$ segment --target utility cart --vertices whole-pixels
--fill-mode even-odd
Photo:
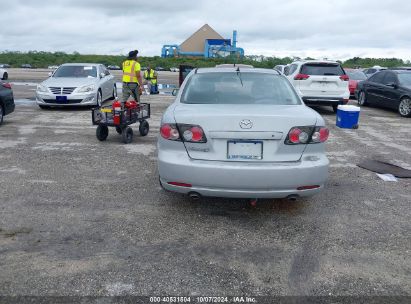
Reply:
[[[146,136],[149,131],[149,124],[146,119],[150,118],[150,104],[144,103],[137,104],[135,101],[123,103],[116,101],[111,105],[92,109],[92,121],[93,125],[97,125],[96,134],[97,140],[104,141],[108,138],[109,131],[108,127],[114,127],[117,133],[122,136],[122,141],[126,144],[131,143],[133,138],[133,131],[130,125],[139,122],[139,132],[141,136]]]

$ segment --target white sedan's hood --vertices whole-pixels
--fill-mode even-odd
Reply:
[[[96,78],[75,78],[55,77],[50,77],[41,84],[48,87],[80,87],[88,85],[94,84],[99,80]]]

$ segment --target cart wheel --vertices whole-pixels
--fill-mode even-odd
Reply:
[[[127,127],[123,130],[122,134],[122,138],[124,143],[127,144],[132,142],[133,136],[133,131],[131,127]]]
[[[108,136],[109,131],[107,126],[103,125],[98,125],[98,126],[96,130],[96,137],[101,141],[105,141]]]
[[[115,127],[117,133],[121,135],[122,133],[122,128],[118,126]]]
[[[139,128],[139,132],[141,136],[146,136],[149,132],[149,124],[146,120],[142,120],[140,123]]]

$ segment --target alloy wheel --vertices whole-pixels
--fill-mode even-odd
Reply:
[[[98,91],[97,96],[97,106],[100,107],[101,107],[102,103],[102,96],[100,91]]]
[[[360,91],[360,94],[358,100],[358,104],[363,106],[363,104],[364,106],[366,102],[365,99],[365,95],[364,91]]]
[[[411,116],[411,99],[407,98],[403,98],[405,99],[402,99],[399,105],[399,112],[401,116],[407,117]]]

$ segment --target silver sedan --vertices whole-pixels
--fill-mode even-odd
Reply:
[[[315,111],[304,105],[287,79],[277,71],[273,70],[232,67],[196,69],[190,72],[181,87],[173,104],[169,106],[162,118],[158,147],[158,167],[161,186],[167,190],[187,194],[193,197],[207,196],[247,198],[294,198],[313,195],[321,191],[328,176],[328,168],[329,162],[325,154],[325,145],[329,132],[322,117]]]
[[[37,86],[36,93],[36,100],[38,105],[42,108],[53,106],[59,106],[78,105],[83,106],[96,105],[101,106],[102,102],[110,98],[114,99],[117,95],[117,91],[115,81],[113,75],[106,69],[104,65],[98,64],[74,63],[61,65],[54,73],[50,73],[50,77]]]

